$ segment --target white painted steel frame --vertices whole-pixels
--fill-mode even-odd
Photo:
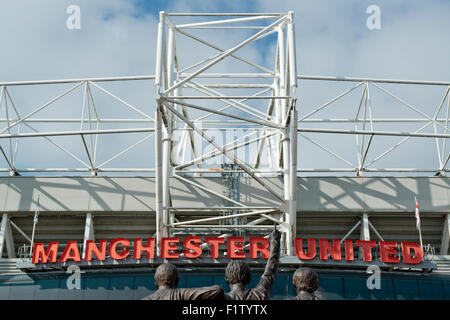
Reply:
[[[371,172],[394,172],[398,173],[405,172],[433,172],[443,177],[449,171],[446,167],[450,158],[446,150],[446,141],[450,138],[448,124],[450,105],[449,93],[450,87],[450,82],[438,81],[403,80],[363,78],[343,78],[312,76],[297,76],[302,81],[316,80],[326,81],[358,82],[357,84],[302,117],[298,121],[301,126],[298,131],[302,137],[338,159],[346,163],[351,168],[332,168],[328,169],[310,168],[298,168],[297,172],[317,172],[354,172],[358,175]],[[370,168],[370,166],[396,149],[411,138],[435,138],[438,160],[438,165],[435,169],[427,168]],[[445,88],[442,100],[433,116],[429,116],[416,107],[405,101],[379,85],[384,84],[441,86]],[[370,86],[374,87],[384,94],[392,98],[401,105],[423,117],[421,118],[383,118],[373,119],[372,114],[372,104],[370,96]],[[311,119],[310,117],[326,108],[362,85],[364,89],[360,100],[355,119]],[[344,135],[354,135],[356,139],[358,164],[353,164],[337,153],[313,140],[311,136],[304,135],[304,133]],[[375,136],[406,137],[398,143],[390,147],[366,165],[366,159],[372,142]],[[378,130],[374,130],[374,123],[417,123],[426,122],[422,127],[413,132],[405,132]],[[323,128],[309,128],[302,125],[305,123],[349,123],[354,122],[355,130],[350,130]],[[438,118],[440,112],[445,104],[447,104],[446,116]],[[433,123],[434,132],[425,133],[421,132]],[[437,128],[444,129],[444,133],[438,133]],[[357,127],[362,124],[362,131]],[[366,141],[365,136],[370,136]],[[443,141],[439,145],[439,139]],[[371,129],[366,129],[367,125]]]
[[[233,18],[222,15],[220,20],[206,21],[177,25],[170,20],[171,15],[161,11],[158,29],[155,80],[158,110],[157,119],[166,118],[162,125],[158,120],[156,138],[157,192],[164,185],[166,190],[161,194],[157,193],[157,243],[164,234],[171,234],[174,229],[194,227],[206,230],[213,228],[225,229],[246,228],[266,228],[258,223],[268,220],[279,224],[284,234],[284,253],[293,254],[292,246],[295,229],[286,226],[295,219],[296,153],[290,154],[290,134],[297,136],[296,130],[289,131],[290,123],[296,124],[296,119],[288,121],[291,112],[295,118],[295,88],[297,84],[295,56],[295,45],[293,41],[293,12],[273,16],[261,14]],[[241,170],[262,186],[279,201],[279,207],[274,209],[256,210],[247,207],[240,202],[213,191],[191,179],[193,171],[197,174],[209,172],[200,166],[206,160],[219,155],[225,156]],[[235,205],[246,212],[219,217],[180,221],[176,220],[177,208],[170,205],[169,171],[171,176]],[[231,154],[233,150],[274,137],[283,144],[282,172],[285,177],[284,196],[260,179],[261,170]],[[241,137],[234,141],[221,145],[208,136],[203,128],[197,125],[197,121],[203,121],[212,114],[240,121],[234,128],[253,124],[257,130],[264,129],[263,134],[251,140],[236,145],[237,141],[245,138]],[[204,29],[230,24],[262,20],[268,23],[263,26],[248,29],[257,32],[228,50],[223,49],[221,45],[205,40],[185,30],[200,27]],[[171,155],[174,147],[170,137],[179,129],[190,129],[197,134],[217,151],[199,155],[190,137],[194,159],[187,161],[174,159],[162,161],[159,152],[165,147],[163,154]],[[239,49],[273,33],[278,33],[277,46],[277,56],[274,70],[270,70],[236,54]],[[175,38],[178,34],[220,52],[179,71],[178,66],[182,58],[177,54]],[[204,73],[226,58],[234,59],[256,68],[260,72],[239,74],[233,73],[209,74]],[[207,222],[247,216],[260,216],[256,223],[240,225],[208,225]],[[266,90],[252,95],[232,95],[216,90],[229,87],[250,89],[261,87]],[[256,100],[267,100],[270,104],[275,103],[275,116],[271,112],[266,114],[250,106],[249,102]],[[200,105],[195,102],[187,102],[188,99],[210,101],[214,100],[224,103],[224,107],[217,109]],[[189,108],[206,112],[206,115],[192,121],[188,114]],[[238,84],[230,86],[228,79],[238,79],[244,77],[248,79],[248,84]],[[262,86],[256,80],[269,77],[274,79],[272,86]],[[208,86],[195,80],[216,78],[214,83]],[[183,93],[182,88],[194,89],[199,94],[194,96]],[[245,117],[224,110],[234,108],[246,113]],[[187,137],[185,132],[178,149],[187,147]],[[271,155],[273,163],[279,163],[282,157]],[[276,217],[270,217],[268,213],[273,213]],[[189,168],[196,164],[196,169]]]
[[[161,12],[158,31],[155,75],[34,81],[0,82],[0,109],[5,106],[6,118],[0,118],[0,124],[7,125],[0,130],[0,142],[9,141],[8,149],[0,145],[0,157],[4,158],[8,166],[0,170],[11,174],[49,172],[88,172],[94,176],[100,172],[140,173],[149,172],[156,174],[156,238],[172,234],[172,229],[194,227],[206,230],[212,228],[266,228],[258,223],[266,221],[277,222],[283,232],[283,254],[293,255],[293,241],[296,229],[296,173],[371,173],[384,172],[407,173],[427,172],[445,175],[450,157],[446,145],[449,135],[450,81],[402,80],[348,77],[344,78],[297,75],[293,13],[261,14],[173,14]],[[280,202],[278,208],[262,208],[248,207],[196,183],[191,177],[209,173],[217,174],[227,172],[244,173],[259,183]],[[180,221],[175,217],[180,210],[202,210],[197,208],[177,208],[172,205],[170,197],[170,176],[236,205],[241,212],[232,216]],[[19,168],[15,166],[18,144],[22,138],[44,138],[81,164],[81,168]],[[372,168],[374,163],[392,152],[411,138],[434,138],[438,156],[438,168]],[[305,115],[297,117],[296,96],[297,81],[318,81],[322,83],[333,81],[356,83],[351,87]],[[102,82],[155,81],[157,110],[154,117],[103,87]],[[445,92],[434,116],[427,115],[416,107],[384,88],[383,84],[445,87]],[[20,86],[59,85],[70,84],[69,88],[28,114],[21,116],[15,105],[8,88]],[[348,165],[344,168],[298,168],[297,163],[297,137],[307,140]],[[105,168],[111,161],[120,157],[155,135],[155,168]],[[240,49],[273,33],[277,33],[275,66],[273,71],[237,54]],[[84,88],[80,118],[37,118],[36,114],[78,88]],[[104,134],[123,134],[127,133],[149,133],[142,138],[100,164],[96,163],[98,136]],[[390,97],[419,116],[416,118],[374,118],[371,97],[372,87]],[[325,119],[311,117],[358,88],[363,89],[355,118],[337,118]],[[180,57],[176,49],[177,34],[218,51],[212,56],[179,70]],[[353,163],[313,139],[314,134],[355,135],[358,163]],[[256,33],[229,49],[223,49],[221,44],[202,39],[191,32],[200,29],[246,30]],[[117,101],[142,118],[103,118],[98,115],[91,87]],[[210,130],[225,130],[239,128],[262,134],[249,141],[236,145],[244,136],[222,146],[215,142],[205,133]],[[226,58],[251,66],[259,71],[251,73],[206,73],[209,69]],[[376,136],[397,136],[405,138],[369,162],[366,157]],[[50,138],[57,136],[79,136],[89,162],[85,161]],[[203,161],[223,154],[240,168],[235,170],[213,170],[201,167]],[[413,132],[374,130],[375,123],[423,123],[422,127]],[[254,163],[247,163],[229,152],[257,142],[258,148]],[[41,123],[80,123],[80,130],[41,131],[32,126]],[[261,218],[244,225],[232,226],[201,224],[206,222],[254,215]],[[283,175],[283,193],[280,194],[260,178],[265,175]],[[217,20],[175,25],[169,17],[221,17]],[[355,130],[340,130],[329,128],[307,128],[306,123],[334,124],[339,123],[355,124]],[[217,150],[203,154],[194,143],[194,133],[198,134]],[[126,129],[99,129],[102,123],[142,124],[142,127]],[[193,160],[176,159],[173,151],[191,147],[194,155]],[[255,94],[235,95],[223,93],[219,89],[263,89]],[[268,105],[266,114],[251,106],[251,101],[267,100]],[[267,151],[270,168],[259,168],[263,151]],[[191,120],[189,109],[201,110],[205,115]],[[203,106],[212,100],[225,104],[219,109]],[[248,21],[268,22],[264,25],[229,25]],[[173,137],[175,131],[183,132],[183,137],[177,144]],[[183,89],[195,90],[199,95],[185,95]],[[220,115],[228,120],[207,120],[214,115]],[[235,108],[246,114],[242,117],[228,110]],[[435,132],[422,132],[432,124]],[[270,80],[273,84],[261,84],[260,79]],[[226,208],[218,206],[210,209],[217,212]],[[22,132],[25,126],[34,132]],[[201,105],[187,100],[201,100]],[[376,231],[367,219],[366,228],[371,227]],[[246,79],[246,83],[238,83],[240,79]],[[445,109],[445,117],[438,115]],[[83,129],[86,124],[90,130]],[[209,81],[200,83],[200,79]],[[86,237],[95,237],[93,233]]]
[[[10,258],[15,258],[16,256],[15,257],[14,243],[12,233],[9,217],[7,213],[3,213],[3,214],[0,226],[0,257],[1,259],[3,253],[3,249],[6,245],[7,253],[7,257]]]

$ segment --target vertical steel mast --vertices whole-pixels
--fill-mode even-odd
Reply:
[[[156,142],[155,151],[157,202],[156,206],[157,228],[157,243],[162,237],[172,234],[174,229],[192,228],[204,230],[218,229],[226,232],[227,228],[260,229],[277,223],[283,233],[283,254],[293,255],[293,240],[295,236],[296,206],[297,138],[296,97],[297,77],[294,35],[293,12],[261,14],[172,14],[160,12],[158,32],[155,79],[157,112],[156,117]],[[262,186],[278,202],[277,206],[257,209],[251,208],[240,202],[213,191],[197,182],[196,177],[219,173],[224,170],[202,166],[205,160],[218,156],[222,158],[221,169],[226,160],[246,176]],[[233,210],[233,215],[217,216],[200,219],[180,221],[176,214],[180,208],[171,206],[169,185],[173,177],[231,203],[239,210]],[[222,143],[211,137],[201,120],[208,117],[219,117],[222,124],[230,124],[229,130],[249,129],[259,133],[257,137],[238,144],[242,137],[230,142]],[[199,44],[210,50],[214,48],[215,54],[181,69],[184,64],[182,50],[177,44],[179,38]],[[224,43],[216,43],[195,33],[198,29],[230,33],[231,38],[236,30],[246,30],[246,38],[229,48],[223,48]],[[268,68],[246,57],[243,51],[257,41],[261,50],[268,48],[270,41],[274,42],[274,64],[272,68]],[[233,151],[252,143],[259,146],[253,162],[239,158]],[[222,220],[250,216],[258,218],[244,225],[210,224]],[[263,176],[279,174],[283,182],[280,189],[269,184]],[[193,159],[187,161],[177,155],[174,150],[190,148]],[[204,153],[201,144],[195,142],[195,136],[212,148],[213,152]],[[266,151],[270,165],[265,171],[260,167]],[[186,19],[190,23],[179,23],[174,20]],[[259,107],[263,101],[267,103],[264,111]],[[173,137],[179,132],[182,138],[177,140]],[[218,212],[222,210],[219,206],[210,212]],[[251,72],[230,72],[243,69]],[[195,112],[202,116],[193,119]],[[235,219],[235,221],[248,221],[245,219]],[[225,104],[221,108],[218,103]],[[269,223],[261,225],[264,221]]]

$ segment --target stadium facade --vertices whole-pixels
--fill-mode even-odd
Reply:
[[[136,259],[132,257],[85,261],[86,244],[89,239],[98,245],[100,240],[128,239],[130,243],[120,250],[133,249],[133,239],[155,239],[155,251],[160,253],[162,239],[170,237],[182,240],[189,236],[227,238],[231,236],[243,238],[247,256],[249,237],[268,237],[275,223],[282,233],[282,248],[279,271],[272,293],[273,300],[295,296],[292,280],[293,271],[303,265],[312,266],[319,274],[321,295],[327,299],[450,299],[450,258],[448,254],[450,227],[450,181],[446,176],[449,157],[446,147],[450,105],[449,82],[358,78],[339,78],[298,75],[297,68],[293,13],[243,14],[171,14],[160,12],[155,75],[125,77],[12,82],[1,82],[0,143],[4,165],[0,179],[0,208],[2,215],[0,234],[0,299],[140,299],[154,290],[153,275],[155,268],[164,260],[176,264],[181,272],[180,287],[220,284],[227,288],[223,270],[228,261],[225,244],[220,246],[218,258],[210,258],[210,245],[202,245],[202,256],[194,259],[183,257],[165,260],[158,257]],[[386,156],[409,139],[426,141],[436,147],[439,165],[419,169],[405,166],[413,156],[403,153],[399,168],[373,167],[372,163]],[[61,161],[58,168],[39,162],[39,154],[31,154],[25,166],[18,166],[18,141],[48,142],[84,167],[72,167]],[[444,94],[434,116],[429,116],[384,87],[389,85],[413,88],[431,87]],[[347,89],[310,111],[297,93],[305,82],[343,84]],[[60,261],[32,264],[33,244],[58,242],[58,258],[70,241],[76,241],[82,261]],[[36,109],[22,112],[11,93],[17,88],[50,88],[69,86]],[[303,238],[303,248],[307,251],[308,239],[337,239],[342,252],[342,259],[326,255],[302,260],[297,257],[296,238]],[[417,115],[413,118],[392,112],[392,116],[375,118],[371,113],[374,87]],[[145,83],[144,90],[154,89],[154,97],[140,108],[113,92],[107,84],[120,84],[127,90],[134,83]],[[98,138],[131,136],[141,137],[101,164],[97,159]],[[80,119],[57,111],[47,118],[41,113],[77,90],[83,90]],[[312,117],[357,90],[361,90],[351,117]],[[356,138],[357,162],[353,163],[315,139],[316,135],[326,136],[337,144],[346,137]],[[346,167],[319,167],[323,160],[319,157],[312,159],[313,169],[301,166],[309,151],[301,145],[306,140],[336,160],[346,163]],[[245,57],[245,49],[256,42],[268,47],[273,40],[273,70]],[[230,33],[244,30],[243,39],[228,50],[197,33],[205,30]],[[206,58],[182,68],[184,43],[182,37],[213,51],[213,56],[205,49]],[[133,167],[124,162],[120,168],[105,165],[149,141],[152,145],[136,156],[146,161],[149,167]],[[401,243],[420,243],[424,256],[418,264],[403,263]],[[94,100],[94,89],[133,112],[135,118],[118,113],[108,117],[113,105],[101,111],[102,100]],[[392,242],[400,263],[382,262],[381,243]],[[397,139],[393,145],[369,163],[371,152],[383,138]],[[253,271],[252,283],[257,282],[266,260],[248,259]],[[356,241],[375,241],[370,262]],[[59,138],[73,139],[82,147],[79,154],[60,144]],[[230,131],[239,132],[231,141],[221,141],[211,133],[225,134]],[[420,229],[415,214],[415,196],[420,203]],[[402,129],[404,124],[426,124],[419,130]],[[354,259],[343,258],[347,243],[354,252]],[[232,62],[221,69],[222,60]],[[434,131],[424,130],[432,123]],[[395,125],[393,130],[381,125]],[[113,149],[114,141],[105,148]]]

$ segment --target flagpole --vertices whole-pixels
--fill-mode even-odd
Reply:
[[[415,195],[415,203],[416,209],[415,213],[416,217],[416,227],[418,228],[419,234],[420,246],[423,253],[423,247],[421,231],[421,225],[419,209],[418,204],[417,198]]]
[[[420,245],[422,249],[422,253],[423,251],[422,236],[421,235],[421,227],[419,224],[419,233]]]
[[[39,209],[39,196],[38,194],[37,209],[35,211],[33,222],[33,226],[31,242],[30,249],[30,257],[32,257],[33,251],[34,238],[35,234],[36,219],[36,215]]]

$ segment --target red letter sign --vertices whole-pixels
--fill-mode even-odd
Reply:
[[[176,250],[177,250],[177,245],[176,245],[179,241],[179,239],[175,237],[171,238],[162,238],[161,243],[161,258],[166,259],[175,259],[179,257],[179,256],[178,252],[171,252],[169,251]]]
[[[141,238],[137,238],[135,239],[134,240],[134,246],[133,257],[136,261],[137,260],[141,259],[141,255],[142,251],[146,252],[146,258],[148,259],[152,259],[154,258],[155,240],[154,238],[148,238],[147,241],[147,245],[143,245],[142,243],[142,239]]]
[[[98,248],[93,240],[87,240],[86,242],[85,257],[85,261],[90,261],[92,260],[92,256],[94,253],[97,259],[98,260],[102,261],[106,260],[106,252],[107,240],[100,240],[99,243],[99,248]]]
[[[399,257],[395,256],[396,254],[397,243],[395,242],[385,242],[381,241],[379,242],[380,250],[381,262],[388,263],[399,263]]]
[[[295,238],[295,252],[298,258],[302,260],[307,260],[314,259],[316,255],[316,240],[312,238],[308,238],[308,254],[303,253],[302,242],[302,238]]]
[[[363,260],[367,262],[368,262],[372,261],[371,248],[376,246],[376,242],[374,241],[360,240],[356,240],[356,245],[363,248]]]
[[[249,255],[251,259],[256,259],[257,257],[258,252],[262,252],[262,258],[267,259],[268,259],[269,255],[269,240],[265,238],[261,237],[251,237],[250,240],[250,248]]]
[[[184,247],[188,250],[183,251],[184,256],[187,258],[196,258],[200,256],[202,252],[202,251],[201,247],[197,244],[201,244],[202,242],[200,238],[195,236],[189,236],[184,239],[183,243]],[[190,251],[192,250],[193,252]]]
[[[243,237],[229,237],[227,240],[227,252],[228,258],[232,259],[235,258],[245,258],[245,252],[243,252],[243,243],[246,239]],[[240,250],[242,252],[235,252],[236,250]]]
[[[403,257],[403,262],[406,264],[416,264],[420,263],[423,259],[423,253],[422,248],[417,244],[413,243],[409,243],[401,242]],[[414,252],[414,259],[411,255],[411,248]]]
[[[327,239],[320,239],[320,259],[323,260],[327,260],[328,258],[328,252],[329,252],[333,260],[341,260],[341,255],[340,240],[338,239],[334,239],[333,242],[333,246],[331,246]]]
[[[36,243],[34,244],[34,248],[32,260],[32,263],[35,264],[39,263],[39,259],[42,263],[47,263],[47,261],[50,263],[55,263],[56,261],[58,249],[58,242],[50,242],[48,245],[47,249],[44,253],[44,244],[42,243]]]
[[[66,246],[62,255],[59,260],[61,262],[65,262],[69,259],[70,259],[76,262],[80,262],[80,256],[76,241],[69,241]]]
[[[126,247],[129,247],[130,244],[129,241],[123,238],[116,238],[111,241],[109,245],[108,250],[109,254],[112,259],[119,260],[125,259],[129,254],[129,250],[126,250]],[[124,248],[124,249],[121,254],[117,252],[117,246],[118,244],[122,244]]]
[[[224,238],[212,237],[205,237],[205,242],[211,244],[211,258],[215,259],[219,257],[218,256],[219,244],[223,244],[225,241],[225,239]]]
[[[345,253],[346,261],[354,261],[354,253],[352,240],[346,240],[344,241],[345,245]]]

